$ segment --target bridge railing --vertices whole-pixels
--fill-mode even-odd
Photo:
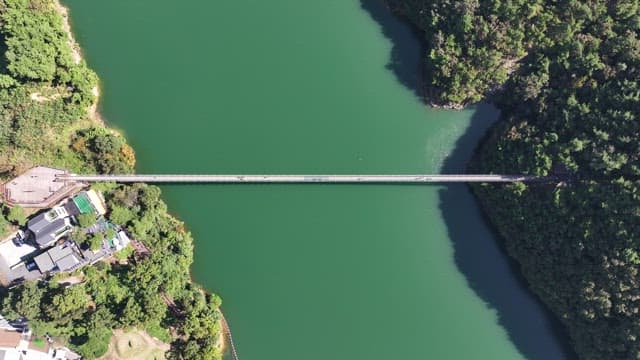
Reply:
[[[58,181],[110,182],[119,182],[123,183],[132,182],[161,183],[424,183],[489,182],[501,183],[543,181],[553,179],[550,177],[541,177],[526,175],[473,174],[448,175],[444,174],[382,175],[375,174],[333,175],[209,175],[151,174],[129,175],[91,175],[61,174],[56,177]]]

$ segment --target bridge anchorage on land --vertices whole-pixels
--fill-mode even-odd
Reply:
[[[443,183],[502,183],[525,182],[553,182],[559,180],[552,176],[543,177],[527,175],[466,174],[454,175],[431,175],[427,174],[405,175],[281,175],[186,175],[174,174],[154,175],[150,174],[130,175],[82,175],[65,173],[56,175],[56,181],[97,182],[107,182],[130,183],[138,182],[149,183],[269,183],[275,184],[280,183],[352,183],[406,184]]]

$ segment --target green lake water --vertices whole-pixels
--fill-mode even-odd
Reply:
[[[426,108],[415,94],[420,46],[406,26],[389,15],[378,0],[276,0],[268,1],[68,0],[73,28],[89,64],[102,78],[101,112],[109,124],[122,130],[137,152],[139,173],[374,173],[387,174],[459,172],[497,113],[487,105],[462,111],[439,111]],[[518,278],[516,269],[501,252],[466,186],[326,185],[172,185],[162,187],[171,212],[186,222],[195,239],[194,280],[223,297],[223,309],[231,325],[239,354],[242,360],[489,359],[563,359],[568,356],[551,319]]]

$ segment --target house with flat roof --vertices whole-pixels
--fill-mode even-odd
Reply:
[[[56,266],[51,259],[51,258],[47,252],[46,252],[39,255],[34,258],[34,261],[41,273],[45,273],[50,272],[54,270]]]
[[[24,332],[20,332],[16,329],[0,329],[0,360],[58,360],[79,359],[79,356],[66,348],[55,348],[49,343],[43,339],[37,339],[32,335],[30,331]]]
[[[63,347],[54,348],[50,343],[41,338],[34,337],[28,328],[26,322],[21,322],[25,327],[21,330],[11,325],[10,322],[0,315],[0,360],[58,360],[79,359],[78,355]]]
[[[53,208],[30,219],[27,224],[27,228],[31,233],[37,245],[41,248],[45,248],[51,245],[57,240],[71,232],[72,228],[70,218],[82,214],[94,214],[98,216],[106,214],[106,207],[102,196],[95,190],[81,191],[73,197]]]
[[[42,248],[49,246],[57,240],[71,232],[72,227],[69,219],[69,215],[66,209],[60,205],[49,210],[34,217],[27,222],[27,228],[33,237],[38,246]]]
[[[55,271],[71,271],[78,265],[82,263],[81,256],[71,245],[61,245],[52,247],[51,249],[35,257],[34,260],[40,272],[45,273]]]

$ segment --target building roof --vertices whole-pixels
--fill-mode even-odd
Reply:
[[[59,246],[56,246],[47,251],[53,262],[57,262],[61,259],[73,253],[73,252],[72,248],[67,246],[63,247]]]
[[[55,265],[52,260],[48,253],[42,253],[34,258],[34,260],[36,264],[42,273],[49,271],[51,271],[55,266]]]
[[[74,201],[68,201],[63,204],[65,209],[70,216],[76,216],[80,214],[80,212],[76,205]]]
[[[20,342],[21,338],[21,333],[14,331],[7,330],[3,329],[0,329],[0,347],[10,348],[14,348],[18,346]]]
[[[57,267],[61,271],[68,271],[77,265],[81,262],[71,246],[54,246],[48,251],[35,258],[36,263],[42,272],[49,271]],[[42,267],[39,265],[42,261]]]
[[[61,271],[66,271],[71,269],[78,264],[79,264],[80,261],[76,258],[74,254],[70,254],[57,261],[56,262],[56,263],[58,267]]]
[[[98,192],[92,189],[88,191],[87,190],[86,194],[97,214],[102,215],[106,214],[106,206],[102,197]]]
[[[41,246],[45,246],[60,237],[59,232],[66,227],[71,225],[70,224],[67,218],[59,218],[45,224],[43,221],[39,221],[32,226],[29,226],[29,230],[35,235],[35,241]]]
[[[71,229],[70,223],[68,219],[68,213],[64,207],[55,207],[45,212],[41,213],[30,219],[27,223],[27,227],[34,236],[35,241],[42,247],[47,245],[61,237],[66,232]],[[62,230],[66,228],[68,229],[66,231]]]
[[[18,331],[8,320],[1,315],[0,316],[0,329],[2,329],[14,331]]]
[[[80,193],[79,193],[72,199],[74,204],[75,204],[81,214],[84,214],[91,213],[95,212],[94,208],[91,203],[86,193],[87,192],[82,192]]]
[[[16,349],[3,349],[1,350],[0,351],[0,360],[21,360],[20,357],[20,352]]]
[[[27,226],[33,233],[37,235],[41,230],[45,228],[51,223],[46,217],[46,213],[41,213],[36,216],[32,218],[27,222]]]

